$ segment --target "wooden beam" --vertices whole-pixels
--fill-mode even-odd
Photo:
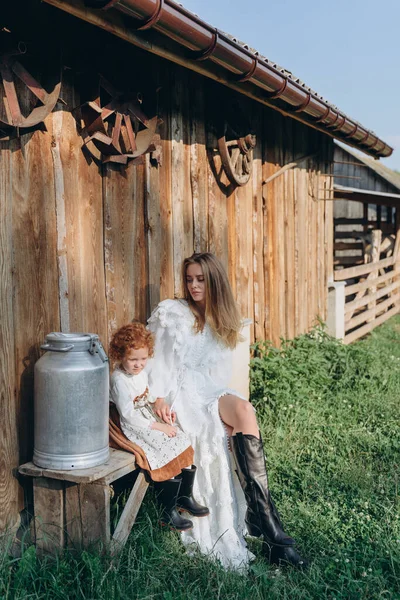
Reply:
[[[360,265],[361,266],[352,267],[337,271],[334,273],[336,281],[344,280],[359,276],[366,275],[372,272],[372,271],[393,266],[395,261],[394,257],[390,257],[382,260],[377,263],[372,263]]]
[[[291,162],[287,164],[282,167],[272,175],[262,182],[262,185],[266,185],[272,181],[276,178],[280,176],[288,170],[293,168],[299,165],[300,163],[312,158],[316,156],[318,154],[316,153],[311,153],[313,154],[306,155],[300,158],[293,162]]]
[[[377,318],[373,321],[358,329],[357,329],[344,337],[343,341],[345,344],[349,344],[370,332],[375,328],[383,323],[393,316],[395,316],[398,312],[398,307],[396,306],[390,310]]]
[[[145,495],[149,484],[147,482],[143,472],[140,472],[133,487],[116,528],[112,537],[111,546],[111,554],[114,555],[124,546],[127,540]]]

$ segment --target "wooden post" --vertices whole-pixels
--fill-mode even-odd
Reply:
[[[380,258],[380,251],[382,235],[382,231],[379,229],[372,231],[372,240],[371,263],[378,263]],[[370,274],[369,279],[373,281],[378,277],[378,268]],[[368,304],[368,310],[376,308],[376,298]],[[376,291],[376,285],[372,285],[368,290],[368,294],[374,295]],[[374,321],[376,314],[367,321],[369,322]]]
[[[37,550],[39,554],[54,554],[61,551],[64,545],[64,481],[44,478],[34,478],[33,483],[35,515],[35,537]]]
[[[393,254],[394,260],[393,271],[395,275],[392,280],[393,282],[397,281],[400,277],[400,210],[397,206],[396,211],[396,234],[394,247]],[[397,297],[396,300],[396,305],[399,311],[400,309],[400,293],[398,289],[395,293]]]
[[[140,471],[116,528],[112,537],[111,552],[114,555],[125,545],[145,495],[149,484],[146,481],[144,473]]]
[[[335,282],[331,281],[328,284],[328,302],[327,325],[327,329],[329,334],[339,339],[343,339],[345,335],[345,292],[346,282],[342,281]]]

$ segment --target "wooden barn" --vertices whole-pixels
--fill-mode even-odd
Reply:
[[[159,300],[180,295],[180,268],[182,259],[195,251],[213,251],[226,265],[243,317],[252,319],[251,339],[279,340],[307,331],[318,318],[327,319],[328,282],[333,280],[333,137],[377,158],[391,154],[391,148],[368,129],[347,116],[281,67],[206,23],[171,0],[29,0],[16,0],[1,8],[0,182],[1,430],[0,528],[16,527],[25,502],[16,472],[18,465],[32,457],[33,368],[46,334],[52,331],[98,332],[105,348],[112,330],[135,317],[144,321]]]
[[[356,152],[352,149],[335,144],[333,169],[334,183],[334,280],[330,293],[335,305],[330,315],[333,332],[347,344],[366,334],[399,311],[400,261],[400,175],[394,172],[378,162]]]

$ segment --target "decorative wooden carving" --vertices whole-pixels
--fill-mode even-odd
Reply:
[[[44,121],[54,108],[60,94],[61,82],[58,76],[58,80],[49,92],[36,80],[21,62],[24,52],[17,51],[5,53],[0,56],[0,67],[1,83],[4,92],[0,101],[0,124],[7,126],[3,132],[11,133],[11,128],[16,128],[15,134],[19,135],[19,128],[30,128]],[[26,97],[28,93],[30,97],[29,111],[26,110]],[[17,56],[21,57],[18,61]]]
[[[87,102],[80,106],[81,115],[84,125],[82,135],[85,145],[95,158],[99,158],[103,162],[113,162],[121,164],[126,164],[130,161],[138,162],[145,153],[157,150],[154,144],[156,128],[159,120],[156,115],[148,119],[142,108],[142,99],[139,93],[135,98],[125,98],[123,94],[115,89],[108,81],[101,77],[99,86],[108,94],[108,100],[104,103],[100,89],[97,99]]]
[[[252,172],[253,154],[253,149],[256,144],[256,138],[254,134],[249,134],[244,137],[239,137],[232,139],[227,139],[226,133],[218,138],[218,147],[225,173],[232,184],[236,186],[244,186],[249,180]]]

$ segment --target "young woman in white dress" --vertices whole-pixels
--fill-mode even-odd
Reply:
[[[227,568],[242,569],[252,557],[248,550],[243,535],[247,532],[254,536],[263,537],[263,547],[268,560],[273,563],[286,562],[299,567],[305,566],[305,562],[294,549],[294,540],[285,533],[269,492],[263,447],[253,407],[234,390],[227,387],[231,376],[232,351],[240,339],[241,320],[224,267],[217,257],[210,253],[200,253],[184,260],[182,273],[185,298],[181,300],[164,300],[154,309],[147,326],[155,334],[155,356],[149,364],[149,381],[151,393],[156,396],[155,411],[166,423],[178,422],[188,436],[195,451],[195,458],[198,468],[194,491],[196,497],[210,509],[210,516],[197,522],[192,530],[182,534],[183,542],[217,559]]]

